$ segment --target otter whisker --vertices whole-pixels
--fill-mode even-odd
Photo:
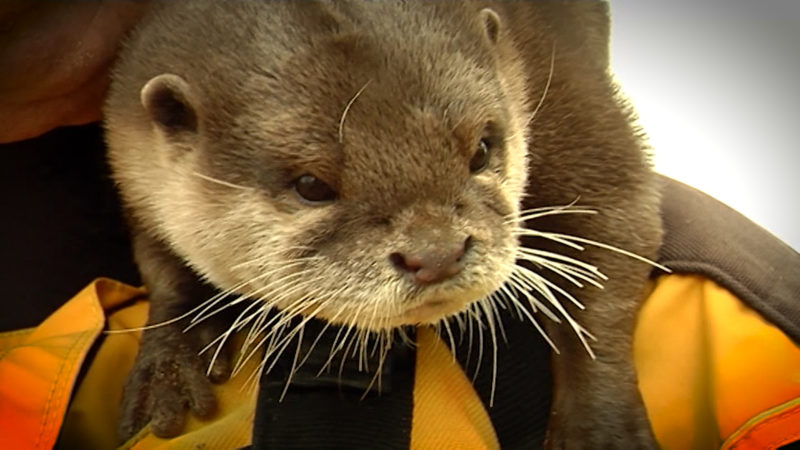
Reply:
[[[515,236],[525,236],[541,238],[549,240],[574,249],[580,251],[584,251],[585,247],[560,237],[554,233],[547,232],[543,232],[532,229],[519,228],[512,231]]]
[[[231,270],[237,270],[245,267],[262,264],[267,261],[271,262],[274,258],[274,255],[262,255],[255,258],[231,266]],[[308,256],[306,257],[296,258],[287,264],[283,264],[274,270],[279,270],[298,265],[321,260],[322,258],[318,256]],[[311,248],[304,246],[294,246],[287,249],[287,253],[293,250],[308,250]]]
[[[544,314],[551,320],[556,323],[561,323],[561,321],[556,314],[537,298],[530,293],[530,291],[539,291],[540,287],[527,279],[526,277],[519,273],[515,267],[508,280],[509,284],[527,299],[534,313],[540,311]],[[512,294],[508,294],[512,298],[516,298],[516,296]]]
[[[265,352],[265,360],[273,352],[279,341],[282,337],[283,330],[289,322],[286,318],[292,319],[298,315],[293,309],[300,311],[307,308],[314,301],[308,301],[305,297],[301,297],[294,302],[285,310],[276,315],[265,324],[261,325],[253,334],[256,335],[263,335],[260,339],[249,353],[245,354],[245,350],[242,351],[234,369],[234,374],[237,374],[239,370],[254,354],[266,341],[270,342]],[[272,327],[267,334],[262,334],[268,327]],[[264,316],[268,312],[264,310]],[[249,342],[248,347],[253,344]],[[264,322],[263,318],[260,322]]]
[[[581,250],[585,249],[579,244],[589,245],[607,250],[629,257],[671,274],[671,269],[647,258],[641,256],[634,253],[615,246],[589,239],[566,234],[550,232],[542,232],[530,229],[519,229],[517,234],[535,237],[540,237],[572,247]]]
[[[271,338],[273,334],[265,334],[266,330],[270,328],[272,333],[279,334],[283,329],[284,323],[280,321],[288,317],[295,317],[296,314],[295,309],[304,307],[304,298],[301,297],[291,304],[287,309],[278,312],[270,317],[270,312],[276,308],[267,302],[264,302],[263,298],[258,300],[264,304],[261,315],[252,325],[245,340],[241,353],[242,357],[248,349],[255,344],[252,351],[244,358],[247,359],[256,351],[261,347],[263,343]]]
[[[227,331],[210,343],[209,346],[221,339],[223,339],[219,346],[215,355],[218,354],[223,344],[233,332],[243,329],[246,324],[250,322],[256,317],[262,318],[262,310],[265,315],[266,313],[265,309],[269,309],[270,306],[259,299],[257,299],[241,313]],[[255,305],[261,306],[260,310],[244,319],[241,318]],[[202,321],[228,307],[227,305],[202,318]],[[199,321],[189,325],[186,329],[187,331],[201,321]],[[231,303],[237,303],[241,300],[247,297],[241,296],[237,301]],[[250,343],[246,338],[245,343],[245,349]],[[253,332],[253,327],[247,337],[249,337]],[[297,273],[299,275],[303,275],[305,271]],[[201,353],[207,350],[208,346],[201,351]]]
[[[302,312],[319,303],[319,300],[310,298],[306,295],[297,299],[270,320],[258,330],[259,334],[266,332],[265,337],[270,337],[274,329],[281,329],[285,326],[289,326],[294,319],[298,317],[303,317]],[[272,328],[267,332],[265,331],[269,328]]]
[[[351,347],[357,343],[358,330],[354,328],[355,332],[350,337],[349,342],[344,349],[342,355],[339,365],[338,375],[340,380],[342,379],[344,368],[346,362],[347,356],[350,351]]]
[[[344,133],[344,125],[346,117],[350,109],[357,99],[363,92],[372,80],[370,79],[362,86],[348,102],[345,107],[339,122],[338,131],[338,141],[340,144],[343,143]]]
[[[153,329],[170,325],[185,319],[205,307],[208,303],[214,304],[219,301],[222,301],[223,297],[231,293],[229,292],[222,292],[208,299],[186,312],[175,317],[153,324],[137,327],[115,330],[104,330],[104,334],[120,334]]]
[[[518,254],[527,255],[544,258],[551,260],[557,260],[562,261],[576,267],[581,267],[585,272],[591,273],[594,278],[602,280],[607,280],[608,278],[602,273],[598,267],[584,261],[561,254],[534,248],[520,247],[518,250]]]
[[[582,206],[578,206],[578,201],[580,200],[580,196],[577,196],[574,200],[566,204],[546,206],[536,206],[534,207],[521,209],[518,213],[512,213],[508,215],[509,219],[515,218],[517,214],[520,215],[557,211],[568,210],[572,208],[585,208]],[[530,194],[525,193],[524,196],[529,196]]]
[[[302,366],[308,359],[311,355],[313,351],[325,332],[326,332],[331,325],[338,317],[340,313],[335,314],[335,315],[328,320],[325,321],[325,324],[322,329],[319,333],[307,352],[306,355],[300,363],[299,366]],[[317,376],[318,376],[322,373],[318,373]]]
[[[453,355],[453,361],[457,360],[456,359],[456,342],[454,337],[453,339],[453,332],[450,328],[450,322],[445,318],[438,323],[444,323],[444,328],[447,332],[447,336],[450,340],[450,351]]]
[[[560,354],[560,351],[541,325],[538,322],[535,318],[524,306],[520,304],[518,298],[507,291],[501,291],[506,294],[513,303],[518,306],[518,310],[532,323],[539,333],[545,340],[553,350],[556,354]]]
[[[540,110],[549,91],[553,77],[554,71],[555,59],[556,45],[554,41],[551,54],[549,71],[548,76],[543,93],[538,103],[527,122],[525,128],[529,128],[532,124],[536,116]]]
[[[471,305],[464,314],[466,316],[467,336],[468,342],[467,355],[465,364],[468,368],[472,353],[473,338],[474,334],[473,329],[474,323],[475,321],[471,314]]]
[[[577,305],[583,305],[570,294],[548,280],[520,265],[516,265],[515,269],[519,274],[533,283],[533,287],[547,299],[558,311],[563,316],[579,338],[590,357],[594,359],[595,355],[588,343],[586,336],[596,341],[596,338],[578,323],[569,313],[554,295],[553,290],[559,293]]]
[[[495,317],[492,313],[492,304],[487,302],[484,298],[476,303],[483,309],[486,316],[492,342],[492,377],[489,406],[492,408],[496,389],[497,363],[497,341],[495,328],[496,326],[494,321]]]
[[[275,280],[256,290],[240,296],[233,302],[229,302],[222,307],[208,314],[206,314],[218,301],[210,304],[195,316],[190,322],[192,325],[183,331],[188,331],[192,326],[224,310],[244,301],[249,297],[253,297],[274,285],[286,282],[287,280],[304,274],[306,271],[291,273]],[[282,267],[276,269],[272,271],[266,272],[236,285],[227,291],[231,291],[240,289],[245,285],[259,280],[269,276],[279,271],[284,270],[297,264],[293,262]]]
[[[232,325],[224,332],[201,350],[198,354],[202,354],[208,350],[215,342],[219,341],[215,351],[208,365],[206,375],[210,375],[213,367],[225,343],[234,331],[237,331],[253,318],[259,311],[254,314],[249,316],[244,321],[242,318],[249,310],[255,306],[260,306],[260,302],[256,300],[251,303],[245,310],[241,312]]]
[[[401,327],[394,330],[400,338],[400,342],[404,345],[412,346],[412,347],[416,345],[416,344],[407,334],[405,329]]]
[[[391,348],[391,336],[386,336],[387,330],[382,330],[376,339],[381,343],[381,354],[379,358],[377,369],[365,391],[361,398],[363,400],[377,381],[378,385],[378,391],[381,391],[381,376],[384,363],[389,351]]]
[[[295,335],[302,332],[306,323],[314,317],[314,316],[319,310],[319,309],[305,318],[288,333],[285,336],[281,335],[280,340],[274,343],[274,345],[271,344],[272,350],[268,349],[259,366],[259,373],[270,373],[279,360],[284,351],[291,343]],[[270,357],[272,358],[272,362],[267,367]],[[280,328],[282,329],[289,325],[281,325]],[[311,300],[310,302],[314,303],[317,301]]]
[[[264,303],[263,307],[259,309],[260,316],[252,324],[244,340],[240,351],[240,355],[246,353],[250,346],[254,344],[258,337],[258,330],[261,329],[264,323],[268,318],[270,313],[274,308],[270,305]]]
[[[253,189],[249,187],[239,185],[222,180],[206,175],[196,171],[191,174],[204,180],[220,185],[227,187],[241,190],[252,191]]]
[[[318,375],[322,373],[325,369],[329,367],[336,353],[337,353],[344,348],[351,332],[355,330],[356,326],[356,320],[360,314],[360,313],[367,305],[367,303],[362,303],[360,307],[355,311],[348,324],[342,326],[334,339],[328,360],[326,362],[319,371]],[[340,341],[340,335],[344,329],[345,332]],[[347,350],[345,350],[346,355]]]
[[[578,280],[578,276],[573,276],[569,271],[572,267],[550,261],[543,258],[525,256],[516,258],[521,259],[532,263],[539,267],[547,269],[579,288],[584,288],[585,286],[582,282]],[[589,278],[588,282],[589,282],[602,290],[603,286],[593,279]]]
[[[476,379],[480,369],[482,363],[483,357],[483,348],[484,344],[483,329],[483,324],[481,318],[481,311],[478,305],[477,301],[470,306],[473,306],[476,317],[478,334],[478,353],[476,365],[476,371],[473,377],[473,384]]]
[[[591,215],[598,214],[597,210],[585,208],[574,208],[569,205],[561,207],[554,207],[551,209],[540,211],[530,210],[526,212],[521,210],[520,215],[521,216],[508,219],[505,223],[507,224],[520,223],[548,216],[571,214],[586,214]]]
[[[522,304],[511,291],[511,287],[515,281],[513,278],[513,273],[512,271],[507,282],[500,286],[500,288],[491,295],[497,294],[497,298],[500,298],[512,305],[515,310],[515,313],[520,320],[523,320]],[[534,313],[537,311],[537,307],[531,303],[531,307]]]
[[[551,283],[547,278],[540,275],[527,268],[517,265],[522,270],[520,274],[524,280],[528,281],[533,288],[544,294],[546,299],[552,303],[556,303],[561,306],[550,288],[552,288],[561,293],[577,307],[582,310],[584,310],[585,306],[573,296],[557,286]],[[543,287],[546,292],[544,292],[538,289]]]
[[[302,344],[304,333],[304,327],[300,326],[298,334],[298,340],[291,368],[288,376],[286,380],[284,388],[279,399],[280,403],[284,399],[296,371],[299,367],[297,364]]]
[[[311,355],[313,351],[325,332],[338,318],[344,311],[343,309],[339,309],[333,316],[326,320],[324,326],[310,347],[302,361],[300,362],[298,367],[301,367]],[[346,290],[346,287],[343,287],[332,293],[328,293],[324,296],[320,298],[318,294],[323,291],[321,288],[311,293],[309,296],[317,299],[320,303],[324,304],[328,299],[335,298],[342,293],[341,292]],[[321,372],[316,375],[321,375]]]

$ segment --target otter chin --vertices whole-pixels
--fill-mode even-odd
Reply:
[[[152,303],[140,351],[124,391],[119,436],[124,440],[150,421],[152,433],[165,438],[181,432],[183,410],[169,405],[190,403],[196,416],[213,415],[215,404],[206,370],[214,381],[224,380],[233,368],[226,337],[249,328],[248,346],[268,343],[267,361],[312,318],[341,326],[355,337],[377,332],[391,348],[393,331],[408,326],[446,324],[448,319],[485,321],[492,330],[497,308],[509,308],[543,332],[544,339],[562,351],[553,359],[556,393],[549,443],[559,449],[574,436],[590,437],[591,447],[613,447],[632,430],[641,449],[654,445],[630,360],[633,321],[650,267],[630,254],[653,258],[660,238],[658,196],[642,137],[607,68],[608,6],[603,2],[326,2],[226,2],[197,0],[156,3],[120,49],[105,109],[108,159],[129,219],[135,256]],[[223,311],[240,304],[239,316],[222,320]],[[542,329],[537,311],[552,319]],[[182,367],[176,376],[158,368]],[[217,344],[216,352],[196,353]]]
[[[440,300],[438,301],[430,301],[418,306],[412,308],[406,311],[402,314],[402,319],[405,325],[428,324],[433,324],[444,318],[459,312],[464,308],[454,308],[450,302]]]

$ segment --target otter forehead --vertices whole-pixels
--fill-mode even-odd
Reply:
[[[367,191],[377,200],[383,193],[387,200],[412,196],[424,192],[446,195],[459,187],[469,175],[467,162],[488,128],[500,140],[508,127],[508,101],[502,89],[488,43],[482,42],[481,28],[456,30],[450,29],[411,38],[426,40],[426,46],[396,42],[400,35],[385,29],[386,20],[382,29],[362,25],[357,33],[344,26],[310,37],[314,45],[300,46],[290,59],[250,61],[239,74],[246,99],[237,107],[228,104],[213,121],[213,133],[222,137],[212,152],[220,152],[215,161],[227,152],[242,159],[241,167],[253,177],[267,177],[277,191],[294,177],[310,172],[337,188],[342,196],[352,198],[358,193]],[[471,40],[466,50],[453,48],[452,40]],[[219,164],[220,169],[230,170],[231,165]]]

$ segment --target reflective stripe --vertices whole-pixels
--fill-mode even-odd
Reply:
[[[776,449],[784,445],[800,440],[800,399],[795,399],[763,413],[747,422],[744,426],[730,437],[723,445],[723,450],[753,450]]]

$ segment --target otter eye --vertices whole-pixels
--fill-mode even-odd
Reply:
[[[293,183],[294,191],[304,200],[313,203],[319,203],[333,201],[337,195],[336,191],[329,185],[316,177],[312,175],[307,174],[299,177]]]
[[[474,174],[481,172],[488,166],[490,159],[490,152],[489,145],[486,139],[480,139],[478,146],[469,163],[470,172]]]

